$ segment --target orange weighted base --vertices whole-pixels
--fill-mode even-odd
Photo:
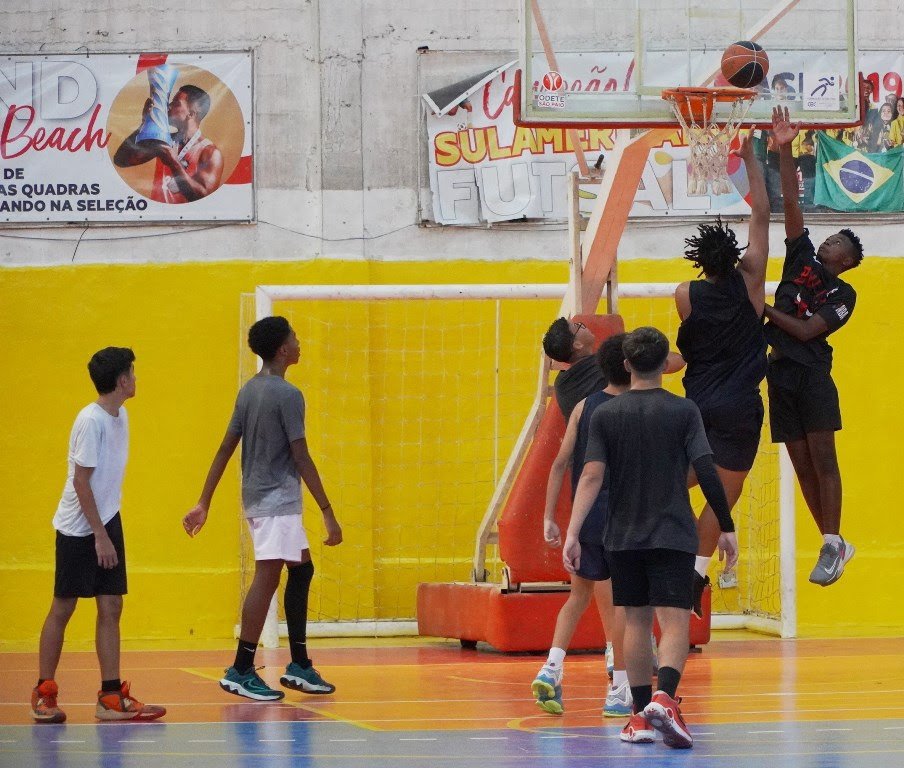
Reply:
[[[498,585],[469,583],[421,583],[417,591],[417,618],[419,635],[459,639],[465,644],[485,642],[501,652],[547,651],[551,645],[557,616],[568,597],[568,592],[503,592]],[[571,650],[602,649],[605,643],[605,635],[597,611],[591,608],[586,611],[578,624],[570,646]],[[707,586],[703,598],[704,618],[692,615],[690,623],[690,645],[701,646],[710,641],[710,590]]]

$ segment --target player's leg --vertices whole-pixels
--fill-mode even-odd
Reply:
[[[39,645],[39,678],[31,696],[32,717],[39,723],[63,723],[66,719],[66,714],[57,706],[58,687],[55,681],[55,673],[58,666],[63,646],[65,630],[76,608],[78,597],[59,597],[55,596],[42,628]]]
[[[654,606],[660,628],[658,689],[644,710],[646,718],[654,728],[662,733],[664,744],[674,748],[690,748],[694,743],[679,709],[677,691],[687,657],[689,645],[689,621],[692,602],[692,572],[694,565],[694,554],[673,550],[659,549],[649,551],[647,560],[650,586],[650,602]]]
[[[611,644],[613,660],[613,675],[603,708],[603,714],[607,717],[622,717],[631,716],[633,709],[633,701],[630,691],[625,663],[624,647],[625,611],[623,607],[613,605],[611,577],[594,583],[594,595],[598,611],[604,628],[607,641]]]
[[[836,582],[841,576],[846,565],[854,555],[855,549],[853,545],[843,539],[840,535],[842,484],[835,445],[835,435],[833,431],[807,433],[807,443],[812,461],[812,465],[818,480],[822,517],[822,531],[824,540],[817,563],[810,575],[810,581],[824,587]]]
[[[123,597],[127,592],[126,557],[120,516],[118,514],[104,526],[117,552],[117,564],[113,569],[96,568],[93,587],[97,609],[95,642],[101,675],[101,683],[96,708],[96,718],[103,720],[154,720],[166,714],[164,707],[144,704],[132,695],[129,683],[120,680],[120,626],[123,607]]]
[[[823,519],[823,514],[819,479],[814,464],[807,439],[803,438],[786,442],[785,445],[787,450],[804,499],[820,533],[823,535],[825,526]]]
[[[552,714],[563,714],[561,681],[563,676],[564,659],[578,622],[589,605],[593,594],[594,582],[578,573],[572,577],[570,594],[558,614],[552,643],[547,660],[538,673],[531,686],[537,705],[542,709]],[[583,552],[580,571],[584,571]]]
[[[284,607],[288,630],[291,660],[280,680],[281,685],[310,694],[329,694],[335,692],[335,686],[325,681],[314,667],[307,653],[306,632],[309,593],[314,570],[305,535],[300,558],[294,561],[287,561],[288,575],[284,595]],[[304,531],[299,520],[297,527],[304,537]]]

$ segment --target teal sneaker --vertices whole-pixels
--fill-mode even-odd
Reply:
[[[284,698],[284,692],[272,689],[267,684],[257,673],[254,668],[241,675],[233,666],[225,671],[225,675],[219,682],[220,687],[225,691],[240,696],[259,701],[277,701]]]
[[[537,706],[550,714],[559,715],[564,714],[564,708],[562,702],[562,688],[560,682],[545,668],[540,671],[530,687],[536,699]]]
[[[332,694],[335,690],[335,686],[325,681],[313,666],[304,669],[297,662],[290,662],[284,674],[280,679],[280,684],[284,687],[311,694]]]

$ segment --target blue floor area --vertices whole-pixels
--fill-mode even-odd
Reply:
[[[904,719],[890,720],[782,722],[692,726],[696,741],[693,751],[673,751],[662,744],[630,745],[618,741],[619,726],[573,729],[546,728],[532,732],[515,730],[376,732],[340,722],[307,722],[174,723],[18,726],[0,726],[0,765],[4,768],[291,768],[350,766],[372,768],[434,768],[441,766],[544,768],[598,768],[623,762],[633,766],[692,766],[740,768],[897,768],[904,765]]]

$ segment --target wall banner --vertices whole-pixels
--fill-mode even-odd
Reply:
[[[109,54],[0,57],[0,223],[96,222],[121,223],[227,220],[250,221],[254,216],[252,107],[252,54],[248,52],[186,54]]]
[[[511,62],[457,97],[447,98],[439,110],[426,93],[428,156],[434,220],[441,224],[468,225],[526,218],[567,219],[565,177],[578,166],[569,133],[561,128],[531,129],[516,127],[513,122],[513,80],[517,62]],[[749,214],[747,171],[737,157],[730,156],[727,170],[733,188],[727,195],[690,195],[686,192],[690,151],[678,130],[650,153],[629,215],[637,217]],[[860,52],[859,68],[872,86],[871,107],[862,129],[841,132],[844,142],[868,152],[882,152],[904,142],[904,54],[890,51]],[[628,92],[632,87],[633,67],[629,54],[610,53],[604,64],[570,87]],[[835,210],[813,200],[817,163],[815,138],[805,131],[793,147],[798,169],[801,205],[807,210]],[[780,102],[800,92],[807,72],[824,66],[821,52],[814,52],[800,72],[783,67],[779,55],[768,82],[763,84],[763,96]],[[776,155],[765,131],[755,131],[755,149],[763,166],[773,211],[782,209]],[[590,165],[614,146],[613,130],[585,129],[576,132]],[[895,201],[882,210],[904,210],[904,179],[896,172],[887,191]],[[591,214],[597,184],[581,189],[581,210]],[[897,121],[897,132],[888,120]]]

